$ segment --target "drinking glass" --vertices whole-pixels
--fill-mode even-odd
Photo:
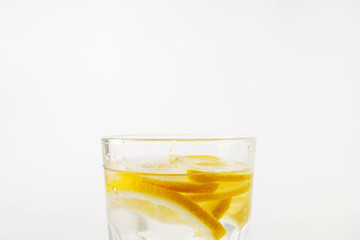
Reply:
[[[247,240],[249,233],[249,224],[251,213],[251,202],[256,138],[250,137],[228,136],[190,135],[128,135],[106,137],[102,138],[103,160],[105,175],[106,201],[109,235],[109,240],[240,240]]]

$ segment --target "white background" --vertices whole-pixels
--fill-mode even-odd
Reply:
[[[360,1],[229,1],[189,1],[86,1],[74,0],[50,1],[0,0],[0,183],[0,239],[8,240],[107,239],[100,137],[104,135],[132,133],[250,133],[258,137],[252,234],[254,240],[317,240],[360,239],[360,96]]]

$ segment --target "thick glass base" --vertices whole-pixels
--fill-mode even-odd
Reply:
[[[234,228],[233,226],[225,223],[224,226],[227,232],[227,234],[220,240],[247,240],[251,238],[249,238],[250,232],[250,223],[248,222],[239,230]]]
[[[142,216],[132,213],[127,216],[126,219],[116,219],[116,216],[111,216],[111,212],[108,221],[109,236],[109,240],[182,240],[210,240],[205,238],[199,237],[195,237],[193,230],[189,227],[183,225],[169,224],[163,224],[156,221],[150,221]],[[232,225],[225,222],[223,224],[226,230],[226,235],[218,240],[248,240],[250,231],[250,224],[246,223],[240,230],[236,228]]]

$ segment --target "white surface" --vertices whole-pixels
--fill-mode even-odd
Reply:
[[[13,240],[28,239],[45,240],[106,239],[106,231],[101,160],[100,136],[111,134],[132,133],[252,133],[258,137],[253,223],[253,240],[317,240],[360,239],[360,175],[359,139],[360,135],[360,1],[354,1],[136,1],[20,1],[1,0],[0,5],[0,156],[1,160],[0,239]]]

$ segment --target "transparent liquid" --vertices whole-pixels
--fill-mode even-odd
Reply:
[[[106,183],[106,198],[108,221],[110,240],[215,240],[246,240],[248,235],[251,204],[252,171],[244,166],[240,169],[213,172],[209,170],[208,165],[201,161],[197,163],[198,167],[193,172],[165,174],[127,172],[122,170],[105,169]],[[200,172],[202,163],[206,172]]]

